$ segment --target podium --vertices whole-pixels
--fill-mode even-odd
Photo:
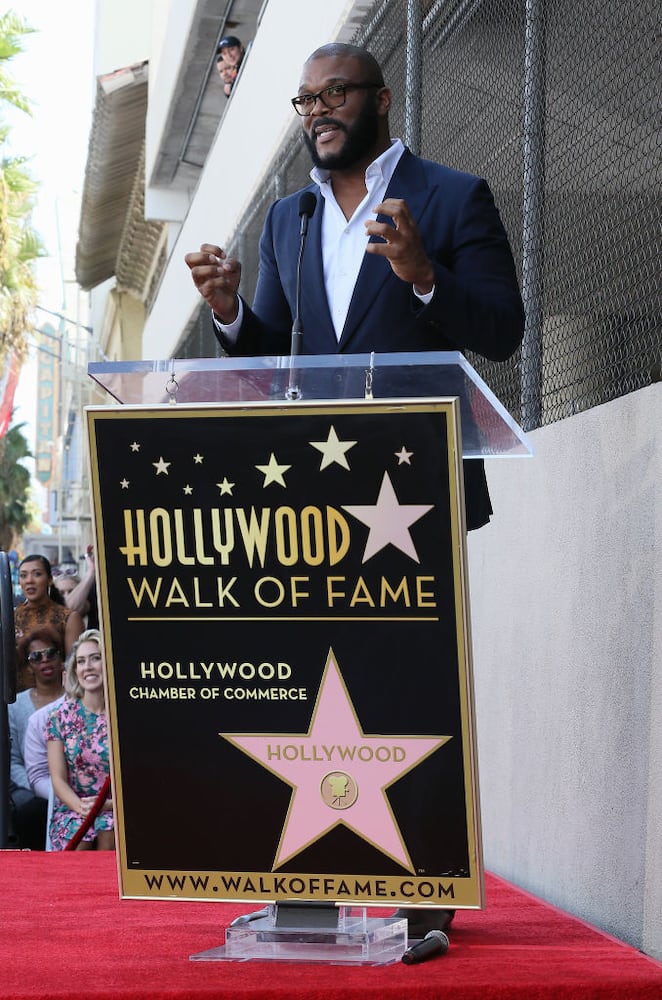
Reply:
[[[119,404],[87,408],[101,620],[105,643],[120,892],[123,897],[241,901],[263,907],[227,931],[225,945],[191,957],[198,960],[272,959],[378,964],[399,959],[407,946],[407,922],[382,911],[400,907],[479,908],[484,905],[461,459],[531,454],[524,434],[460,353],[432,353],[92,364],[88,372]]]

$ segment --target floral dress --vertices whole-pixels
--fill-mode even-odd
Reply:
[[[70,786],[79,797],[97,796],[109,772],[109,755],[107,719],[105,714],[97,714],[87,709],[79,698],[67,698],[49,717],[47,728],[47,737],[49,741],[57,740],[62,742],[67,766],[67,779]],[[64,850],[83,822],[81,816],[56,798],[54,804],[50,827],[50,837],[53,850]],[[84,841],[95,841],[98,831],[114,829],[113,811],[101,811],[84,837]]]

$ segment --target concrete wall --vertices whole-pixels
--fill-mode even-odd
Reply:
[[[490,460],[487,471],[496,515],[491,524],[468,538],[485,863],[490,870],[662,959],[662,455],[659,444],[662,421],[662,385],[657,384],[531,434],[536,453],[533,459]]]

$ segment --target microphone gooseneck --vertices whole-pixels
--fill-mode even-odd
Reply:
[[[293,359],[301,354],[303,335],[302,321],[300,316],[302,283],[302,262],[309,221],[315,210],[317,203],[316,195],[311,191],[303,191],[299,199],[298,212],[300,219],[300,236],[296,278],[295,315],[291,334],[290,365],[290,374],[289,383],[286,395],[287,399],[298,399],[301,395],[298,388],[294,383]]]
[[[301,278],[303,256],[309,221],[315,211],[317,199],[314,193],[310,191],[304,191],[299,198],[298,212],[300,219],[300,240],[297,267],[295,315],[292,332],[291,355],[296,356],[301,353],[301,347],[303,330],[300,316],[302,283]]]
[[[449,948],[449,938],[442,930],[430,930],[421,941],[407,949],[403,955],[401,961],[406,964],[417,964],[438,955],[445,955]]]

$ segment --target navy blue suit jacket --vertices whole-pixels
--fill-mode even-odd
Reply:
[[[417,157],[405,149],[384,196],[405,199],[435,270],[435,290],[431,302],[423,306],[410,285],[395,276],[386,258],[365,254],[340,340],[335,335],[324,285],[321,242],[321,225],[324,202],[315,184],[306,189],[317,195],[317,205],[310,222],[302,269],[301,317],[303,332],[302,354],[368,353],[374,352],[470,350],[495,361],[508,359],[522,342],[524,315],[510,245],[486,181]],[[292,326],[296,311],[296,278],[299,243],[299,191],[273,204],[268,212],[260,243],[259,275],[252,309],[244,301],[244,319],[235,345],[222,344],[228,353],[240,355],[289,355]],[[486,523],[491,512],[482,462],[472,459],[464,464],[468,529]]]

